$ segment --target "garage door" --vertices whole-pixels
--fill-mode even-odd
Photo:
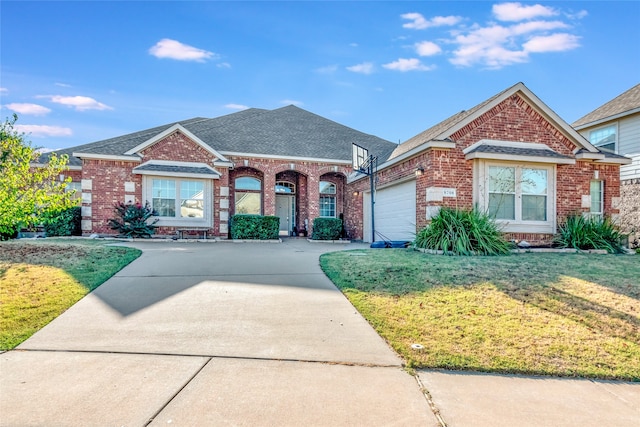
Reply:
[[[383,240],[414,240],[416,231],[416,184],[414,179],[403,183],[377,190],[375,202],[375,221],[376,241]],[[364,224],[364,241],[370,242],[372,237],[371,228],[371,203],[370,192],[364,194],[364,204],[363,208]]]

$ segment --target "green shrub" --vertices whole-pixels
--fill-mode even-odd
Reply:
[[[279,217],[275,216],[267,216],[255,215],[240,214],[232,216],[231,220],[231,235],[232,239],[274,240],[279,238]]]
[[[43,215],[42,221],[46,235],[50,237],[55,236],[77,236],[82,234],[81,229],[81,207],[76,206],[67,209],[48,212]]]
[[[158,219],[153,220],[149,224],[148,220],[155,214],[147,201],[143,207],[140,203],[131,204],[127,204],[120,202],[113,206],[118,218],[109,219],[108,223],[111,229],[118,231],[120,236],[131,237],[142,237],[147,238],[154,234]]]
[[[621,241],[624,235],[619,230],[612,222],[609,217],[600,218],[596,217],[585,217],[580,213],[576,213],[568,216],[563,223],[560,224],[558,232],[554,239],[554,243],[563,248],[571,248],[583,250],[594,249],[602,249],[606,250],[610,253],[622,253],[624,250]]]
[[[340,239],[342,231],[342,220],[338,218],[314,218],[313,225],[312,240],[336,240]]]
[[[440,250],[446,254],[455,255],[500,255],[509,253],[512,246],[503,236],[494,220],[486,214],[475,209],[471,210],[461,210],[443,207],[436,217],[432,219],[431,224],[418,232],[415,242],[416,247],[425,249]]]

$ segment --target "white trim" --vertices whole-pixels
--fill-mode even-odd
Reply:
[[[303,161],[323,163],[335,163],[348,165],[352,165],[351,160],[324,159],[307,157],[296,157],[290,156],[272,155],[252,153],[231,152],[223,151],[222,153],[228,156],[246,157],[250,158],[267,159],[286,160]]]
[[[594,163],[615,164],[623,165],[627,165],[632,163],[632,160],[626,157],[624,158],[606,158],[599,160],[594,160]]]
[[[481,159],[526,162],[544,163],[553,164],[568,164],[572,165],[576,163],[575,159],[558,158],[539,156],[518,155],[510,154],[487,153],[481,152],[475,152],[465,156],[465,160]]]
[[[124,153],[127,154],[137,154],[141,151],[165,138],[170,135],[178,131],[182,133],[187,137],[220,160],[225,161],[229,161],[224,156],[204,142],[199,138],[178,123],[170,127],[164,131],[158,134]]]
[[[500,140],[482,139],[463,150],[463,153],[466,154],[478,147],[484,145],[490,146],[505,147],[527,149],[535,149],[540,150],[544,149],[549,151],[553,151],[551,148],[544,144],[538,143],[528,142],[506,141]]]
[[[605,124],[606,122],[611,121],[617,120],[633,114],[640,113],[640,106],[614,115],[605,117],[603,118],[574,127],[577,130],[582,130],[593,126],[597,126],[601,124]]]
[[[80,171],[82,170],[82,166],[68,165],[66,165],[64,169],[64,170],[73,171]],[[33,167],[40,168],[48,166],[48,164],[42,163],[30,163],[30,167]]]
[[[141,158],[136,156],[114,155],[101,154],[91,153],[73,152],[72,156],[80,158],[92,159],[103,160],[126,161],[133,162],[141,162],[142,160]]]
[[[595,160],[604,159],[605,155],[601,153],[583,152],[584,153],[579,153],[575,154],[576,159],[579,160]]]
[[[219,175],[209,174],[188,173],[176,172],[154,171],[138,171],[134,170],[133,172],[134,174],[143,175],[150,176],[148,175],[167,177],[193,178],[200,179],[219,179],[220,177]]]

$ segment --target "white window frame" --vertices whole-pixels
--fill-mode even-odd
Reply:
[[[213,227],[213,201],[212,180],[208,179],[200,179],[189,177],[166,176],[158,175],[143,175],[143,194],[145,200],[152,204],[153,196],[153,179],[170,180],[176,181],[176,213],[180,212],[180,181],[195,181],[203,183],[203,198],[204,216],[201,218],[177,217],[153,217],[158,219],[157,226],[182,227]]]
[[[593,142],[592,135],[597,132],[601,131],[608,128],[614,128],[615,131],[614,152],[618,154],[618,150],[619,144],[618,145],[619,137],[619,131],[617,123],[612,123],[592,129],[589,132],[589,141],[595,146],[599,148],[604,148],[602,144],[597,144]],[[607,143],[606,146],[611,143]]]
[[[516,168],[515,220],[496,219],[496,222],[501,226],[501,230],[505,232],[526,233],[537,233],[554,234],[556,231],[556,174],[556,165],[544,163],[526,163],[502,162],[490,160],[478,160],[474,165],[474,202],[478,208],[484,212],[488,212],[489,206],[489,168],[492,166]],[[541,169],[547,171],[547,204],[546,209],[547,217],[546,221],[525,221],[521,219],[522,215],[522,193],[520,184],[518,182],[523,168],[528,169]]]
[[[328,188],[332,191],[324,192],[319,192],[319,217],[330,218],[335,218],[337,215],[337,202],[336,198],[337,192],[337,185],[330,181],[320,181],[319,186],[319,191],[322,190],[323,186],[329,184]],[[332,199],[333,203],[333,215],[322,215],[322,209],[323,205],[322,200],[323,198]]]

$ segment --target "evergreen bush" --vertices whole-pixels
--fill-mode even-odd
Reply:
[[[81,207],[76,206],[67,209],[47,212],[44,214],[42,219],[45,232],[48,237],[59,236],[78,236],[82,234],[81,229]]]
[[[340,239],[342,231],[342,220],[338,218],[321,218],[314,218],[313,225],[312,240],[336,240]]]
[[[274,240],[279,238],[279,217],[275,216],[266,216],[242,214],[238,214],[231,217],[231,239],[238,239],[265,240]]]

